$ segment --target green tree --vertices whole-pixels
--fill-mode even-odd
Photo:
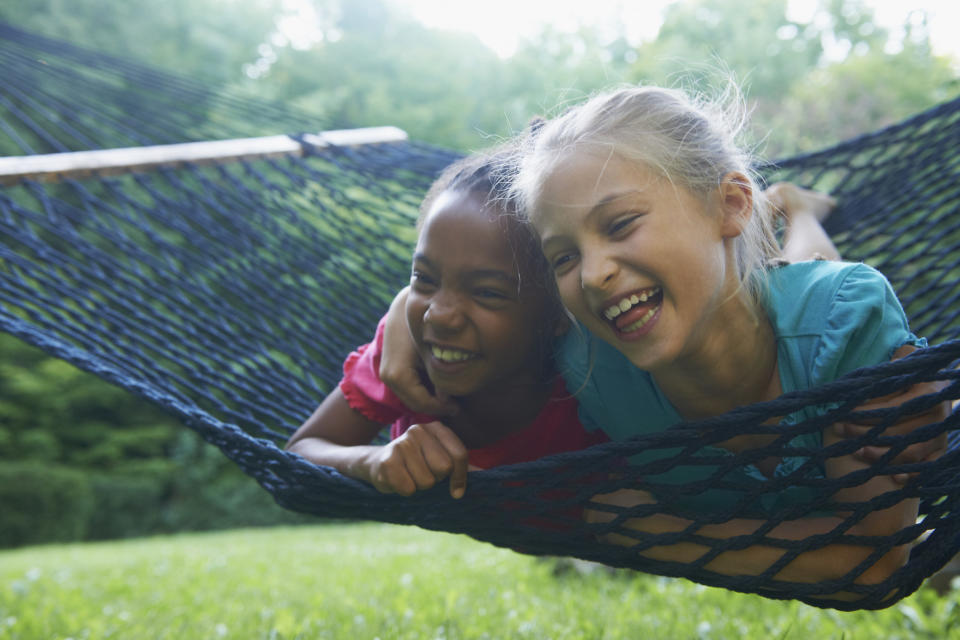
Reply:
[[[787,0],[761,0],[751,3],[743,3],[736,0],[698,0],[672,4],[665,11],[663,24],[656,40],[639,47],[631,75],[631,80],[667,84],[712,85],[720,74],[731,73],[749,88],[750,97],[781,97],[794,82],[815,67],[822,54],[821,34],[815,26],[788,20],[787,15]]]
[[[356,3],[344,3],[337,24],[337,37],[324,39],[308,50],[283,47],[274,49],[275,60],[260,78],[262,90],[272,98],[322,114],[337,127],[392,125],[401,127],[414,138],[460,149],[476,148],[485,144],[484,135],[505,130],[500,104],[503,93],[498,87],[501,61],[475,38],[428,29],[408,16],[377,0]]]
[[[183,75],[218,84],[234,81],[241,76],[243,64],[255,59],[257,45],[265,41],[274,30],[275,20],[284,13],[282,0],[168,0],[161,2],[146,0],[32,0],[28,2],[0,2],[0,20],[30,31],[122,57],[145,61]]]

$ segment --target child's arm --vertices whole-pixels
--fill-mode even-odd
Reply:
[[[285,448],[316,464],[333,467],[342,473],[368,482],[380,491],[408,496],[419,490],[424,490],[449,477],[450,493],[455,499],[464,495],[468,466],[467,448],[450,429],[438,422],[414,425],[398,438],[382,446],[369,444],[383,427],[350,407],[342,392],[337,387],[327,397],[308,420],[292,435]]]
[[[841,578],[854,569],[874,551],[872,546],[833,543],[801,553],[772,577],[777,580],[808,583]],[[705,565],[706,569],[725,575],[759,575],[786,553],[784,549],[757,542],[743,549],[725,551]],[[917,499],[904,499],[885,509],[873,511],[846,530],[847,535],[890,536],[915,523],[918,506]],[[843,524],[845,513],[831,517],[813,517],[781,522],[764,537],[800,541],[815,535],[829,533]],[[889,475],[877,475],[861,485],[839,489],[833,497],[838,503],[860,503],[886,493],[899,490],[904,479]],[[910,549],[908,543],[894,547],[852,581],[856,584],[876,584],[884,581],[908,561]],[[694,531],[698,535],[720,541],[752,534],[768,523],[763,520],[736,518],[723,523],[702,525]],[[627,519],[622,526],[640,533],[653,534],[683,531],[694,523],[690,520],[665,514]],[[639,551],[643,556],[664,561],[693,562],[709,551],[709,547],[695,543],[676,543]],[[648,492],[625,489],[613,493],[595,496],[593,502],[624,507],[657,503]],[[839,478],[870,466],[860,453],[830,458],[825,463],[827,478]],[[949,411],[949,402],[925,413],[906,417],[891,428],[906,433],[923,425],[942,420]],[[607,542],[624,546],[637,545],[637,539],[614,533],[603,537]],[[834,428],[824,431],[824,446],[830,446],[848,437]],[[592,522],[608,522],[614,517],[611,513],[588,509],[586,519]],[[936,391],[927,385],[916,385],[903,393],[913,396]],[[831,594],[834,599],[855,600],[863,596],[852,593]],[[906,345],[896,352],[894,359],[907,355],[915,349]],[[927,445],[933,458],[942,451],[942,445]],[[909,451],[920,443],[900,453],[896,460],[912,455]]]
[[[947,381],[934,381],[922,383],[918,383],[890,395],[875,399],[856,408],[859,413],[899,406],[910,400],[942,391],[947,385]],[[882,435],[887,436],[904,436],[925,425],[943,422],[949,417],[952,411],[951,401],[945,401],[922,413],[905,416],[898,422],[885,428]],[[947,432],[943,431],[936,437],[909,445],[896,455],[891,462],[895,464],[907,464],[935,460],[947,450]],[[835,423],[825,435],[837,439],[855,438],[864,435],[873,428],[873,424]],[[890,448],[880,446],[865,446],[853,454],[855,458],[867,463],[877,462]],[[917,349],[911,345],[904,345],[893,354],[893,360],[905,357]],[[904,484],[914,475],[902,473],[892,476],[897,482]]]
[[[418,368],[421,364],[408,328],[404,311],[409,287],[405,287],[397,295],[391,304],[385,319],[383,347],[379,369],[379,377],[406,406],[418,413],[439,416],[447,416],[456,414],[460,408],[452,399],[434,394],[423,384]]]
[[[841,578],[851,572],[873,552],[873,547],[850,544],[832,543],[821,547],[802,552],[772,577],[776,580],[800,583],[811,583]],[[745,548],[725,551],[704,565],[705,569],[727,576],[749,576],[763,573],[787,552],[782,548],[764,544],[759,541]],[[850,535],[879,536],[892,534],[915,522],[916,500],[905,500],[890,508],[872,513],[845,531]],[[830,533],[843,523],[844,517],[816,517],[784,521],[765,534],[764,538],[794,541],[804,540],[814,535]],[[853,580],[855,584],[868,585],[880,583],[905,564],[909,556],[908,545],[900,545],[892,549]],[[684,563],[694,562],[710,551],[712,547],[690,541],[652,547],[638,552],[642,556],[657,560]],[[738,518],[717,524],[703,524],[692,532],[722,542],[741,536],[751,535],[768,523],[763,520]],[[627,519],[621,526],[642,534],[657,534],[684,531],[694,523],[690,520],[665,514]],[[623,507],[657,503],[650,494],[643,491],[625,489],[613,493],[595,496],[593,502]],[[612,533],[602,537],[602,541],[627,547],[637,545],[637,538]],[[610,522],[614,517],[612,513],[589,509],[585,514],[588,522]],[[842,592],[823,597],[841,600],[857,600],[864,596],[850,592]]]

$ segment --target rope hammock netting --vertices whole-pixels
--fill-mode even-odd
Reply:
[[[282,444],[340,378],[344,354],[368,340],[393,294],[407,282],[417,206],[429,183],[459,154],[413,141],[341,146],[294,134],[296,152],[274,157],[229,160],[215,165],[183,164],[115,175],[61,176],[57,181],[6,177],[0,191],[0,329],[164,407],[229,457],[287,508],[326,517],[372,519],[458,533],[528,553],[567,555],[742,591],[843,609],[884,607],[911,593],[959,549],[960,448],[952,447],[934,462],[894,465],[882,461],[867,470],[829,481],[797,474],[746,485],[726,476],[731,467],[768,456],[806,456],[811,465],[871,443],[892,446],[887,462],[909,444],[945,433],[957,440],[956,415],[906,436],[884,436],[882,427],[960,395],[953,364],[960,356],[960,160],[954,152],[960,139],[960,99],[899,124],[815,154],[789,159],[765,168],[769,180],[788,180],[835,195],[840,204],[826,224],[845,259],[870,263],[890,278],[915,330],[936,345],[899,361],[855,372],[831,384],[651,435],[470,475],[466,497],[454,501],[443,486],[407,498],[379,493],[370,486],[282,451]],[[0,25],[0,154],[15,156],[241,137],[266,130],[298,132],[345,126],[272,104],[231,97],[195,83],[124,61]],[[943,391],[876,414],[879,426],[864,438],[813,451],[790,447],[795,434],[821,430],[868,400],[932,379],[950,382]],[[799,554],[833,544],[867,545],[874,550],[844,575],[812,583],[783,581],[774,576]],[[702,527],[752,515],[756,500],[790,485],[814,487],[816,499],[770,512],[768,524],[748,534],[720,540],[704,536]],[[656,490],[660,502],[621,510],[611,523],[587,524],[579,514],[594,495],[630,486]],[[919,521],[889,535],[863,538],[850,532],[867,514],[909,497],[922,501]],[[706,567],[718,555],[757,544],[786,551],[758,575],[724,575]],[[838,488],[891,472],[917,472],[905,486],[861,504],[834,505],[830,497]],[[798,541],[770,534],[778,522],[824,512],[843,514],[834,530]],[[696,454],[736,433],[773,433],[779,437],[769,447],[732,458]],[[729,508],[703,514],[670,506],[674,500],[718,486],[743,495]],[[913,542],[910,562],[876,585],[857,578],[892,548]],[[681,530],[639,535],[624,526],[626,518],[660,511],[689,519]],[[709,550],[691,563],[652,559],[644,551],[677,542],[701,543]],[[656,474],[684,464],[705,467],[700,479],[683,485],[655,485]],[[836,406],[823,416],[788,428],[762,424],[811,405]],[[597,536],[615,532],[637,540],[631,547],[604,542]],[[643,464],[611,467],[643,450]]]

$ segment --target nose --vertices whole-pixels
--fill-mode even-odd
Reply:
[[[598,247],[582,247],[580,256],[581,266],[580,270],[581,284],[583,288],[605,289],[613,283],[619,270],[618,264],[609,253]]]
[[[465,317],[458,296],[440,290],[433,296],[424,315],[424,322],[433,327],[435,331],[448,333],[457,331],[464,325]]]

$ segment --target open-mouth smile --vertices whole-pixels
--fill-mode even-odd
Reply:
[[[453,347],[447,347],[434,344],[429,345],[431,355],[438,361],[445,364],[457,364],[479,357],[476,353]]]
[[[611,324],[615,331],[622,334],[635,333],[643,330],[657,314],[661,307],[662,299],[662,289],[657,286],[627,294],[607,305],[602,312],[602,316]]]

